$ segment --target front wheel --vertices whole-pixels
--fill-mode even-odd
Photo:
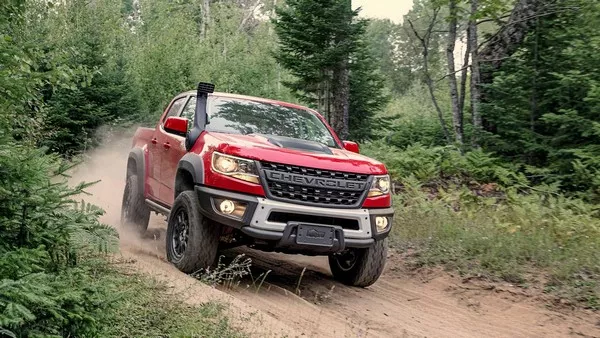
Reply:
[[[200,212],[199,201],[195,192],[191,191],[183,191],[176,199],[171,210],[168,220],[166,239],[167,259],[181,271],[187,273],[193,273],[208,268],[213,265],[216,259],[220,236],[220,226],[208,221]]]
[[[387,240],[376,241],[372,247],[362,249],[354,248],[347,249],[340,253],[333,254],[329,256],[329,263],[334,279],[344,284],[352,286],[365,287],[369,286],[376,282],[383,272],[387,256]]]

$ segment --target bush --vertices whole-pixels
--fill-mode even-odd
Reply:
[[[100,10],[106,2],[90,5],[80,0],[54,6],[53,2],[0,1],[0,337],[37,337],[174,336],[204,336],[211,337],[234,336],[225,317],[212,304],[198,309],[185,306],[178,300],[167,300],[163,289],[138,276],[124,276],[107,265],[104,254],[116,247],[117,238],[114,229],[99,223],[98,216],[104,211],[85,202],[77,203],[73,198],[83,194],[87,184],[81,184],[73,188],[67,187],[65,174],[72,165],[52,155],[46,155],[48,149],[36,149],[36,144],[65,147],[51,149],[66,153],[81,148],[88,139],[90,130],[99,124],[100,120],[122,116],[118,110],[135,106],[122,74],[106,73],[94,78],[96,82],[87,83],[94,64],[85,69],[78,64],[78,50],[67,47],[60,49],[50,43],[53,38],[78,35],[49,18],[64,14],[70,24],[83,18],[68,11],[73,6],[83,5]],[[47,34],[48,22],[56,24],[61,34]],[[190,323],[174,323],[172,316],[189,317]],[[92,29],[92,34],[110,34],[110,30]],[[103,57],[98,50],[92,50],[87,56]],[[60,138],[48,138],[48,129],[54,132]]]
[[[52,31],[58,29],[64,33],[57,39],[47,39],[43,41],[49,51],[66,50],[60,62],[72,69],[79,69],[81,73],[73,75],[67,87],[61,87],[54,84],[46,86],[42,92],[46,111],[42,130],[44,137],[38,142],[39,146],[47,147],[50,151],[71,156],[98,145],[99,140],[95,133],[96,129],[102,125],[138,118],[141,113],[140,97],[136,85],[128,75],[125,54],[127,50],[123,35],[125,30],[118,26],[120,5],[114,1],[103,1],[93,6],[82,0],[73,0],[45,13],[45,18],[38,23],[38,30]],[[42,32],[34,31],[34,37]],[[57,65],[46,65],[47,69]],[[30,11],[36,6],[28,6]]]
[[[195,337],[214,338],[245,337],[234,329],[226,316],[226,305],[212,301],[203,304],[198,307],[187,304],[166,285],[141,275],[128,273],[128,276],[104,263],[97,272],[99,279],[94,284],[109,285],[113,292],[105,301],[111,302],[110,310],[100,314],[97,318],[102,325],[93,337]]]
[[[382,115],[388,118],[394,118],[394,122],[386,138],[387,143],[400,148],[404,148],[413,144],[418,143],[428,146],[440,146],[446,144],[440,123],[437,116],[437,113],[432,103],[428,90],[424,84],[418,83],[414,83],[407,89],[406,93],[401,96],[396,98],[389,103]],[[449,108],[446,91],[440,90],[437,95],[444,110]]]
[[[60,178],[69,167],[55,158],[44,155],[44,150],[34,149],[9,141],[0,145],[0,267],[0,326],[6,336],[61,335],[84,335],[94,331],[96,327],[96,314],[107,306],[103,299],[109,292],[101,286],[89,287],[92,276],[87,273],[86,266],[78,263],[85,257],[114,248],[116,241],[116,233],[113,229],[99,223],[97,218],[103,212],[95,207],[73,201],[70,197],[81,194],[87,185],[82,184],[73,189],[67,187],[65,180]]]
[[[363,147],[363,153],[383,161],[400,190],[394,198],[396,207],[395,226],[390,236],[392,244],[404,251],[413,253],[410,260],[418,265],[442,265],[466,275],[481,274],[491,279],[500,279],[525,286],[543,275],[545,280],[544,287],[555,295],[594,309],[600,308],[600,208],[581,199],[560,194],[559,184],[533,186],[523,172],[537,173],[533,168],[509,165],[488,153],[479,150],[463,153],[451,146],[426,147],[419,144],[412,144],[401,149],[381,142],[374,142]],[[575,174],[592,179],[592,168],[581,161]]]
[[[442,191],[434,198],[421,190],[421,186],[414,181],[408,181],[402,194],[395,197],[398,211],[395,220],[395,227],[391,235],[392,243],[402,249],[414,249],[415,262],[421,265],[441,264],[467,275],[482,274],[492,279],[498,278],[514,283],[526,285],[533,280],[527,276],[547,275],[548,279],[545,283],[547,290],[591,308],[600,309],[600,223],[597,206],[552,193],[532,192],[527,194],[517,193],[515,189],[508,189],[502,197],[482,197],[465,188],[456,187]]]
[[[450,181],[457,183],[468,183],[472,181],[483,183],[493,182],[508,186],[513,185],[527,185],[527,180],[525,176],[519,173],[512,167],[489,154],[479,150],[467,152],[463,156],[457,148],[449,146],[426,147],[417,143],[406,147],[402,149],[388,145],[380,141],[364,145],[362,151],[365,155],[376,158],[385,163],[393,179],[401,182],[412,177],[425,184],[433,184],[438,185]]]

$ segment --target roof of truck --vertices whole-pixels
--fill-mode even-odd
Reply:
[[[247,100],[264,103],[278,105],[298,109],[314,111],[314,110],[302,105],[277,100],[258,97],[237,94],[220,92],[215,92],[208,95],[211,96],[230,98],[236,99]],[[197,92],[195,90],[191,90],[181,94],[190,95],[196,95]]]

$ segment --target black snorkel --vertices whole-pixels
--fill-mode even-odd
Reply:
[[[207,122],[207,102],[208,94],[213,93],[215,88],[215,84],[199,82],[197,89],[197,93],[195,113],[194,121],[192,129],[187,133],[185,143],[186,150],[189,151],[193,146],[196,142],[201,133],[205,129]]]

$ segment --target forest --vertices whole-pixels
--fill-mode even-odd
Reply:
[[[364,19],[348,0],[3,0],[0,4],[0,337],[143,335],[144,308],[155,307],[153,337],[202,331],[208,336],[236,336],[225,319],[208,310],[189,314],[188,307],[160,309],[161,288],[146,280],[124,276],[106,261],[118,247],[117,231],[97,220],[103,209],[79,200],[92,182],[70,186],[67,173],[87,152],[102,143],[105,131],[152,124],[175,94],[194,88],[200,80],[215,83],[218,90],[300,103],[319,110],[342,138],[361,142],[361,152],[385,163],[392,176],[396,217],[390,244],[411,267],[439,266],[463,275],[539,288],[558,303],[594,310],[600,309],[600,76],[600,2],[584,0],[416,0],[400,24],[384,19]],[[172,327],[160,311],[177,312],[198,320]],[[132,287],[120,292],[119,285],[130,283]]]

